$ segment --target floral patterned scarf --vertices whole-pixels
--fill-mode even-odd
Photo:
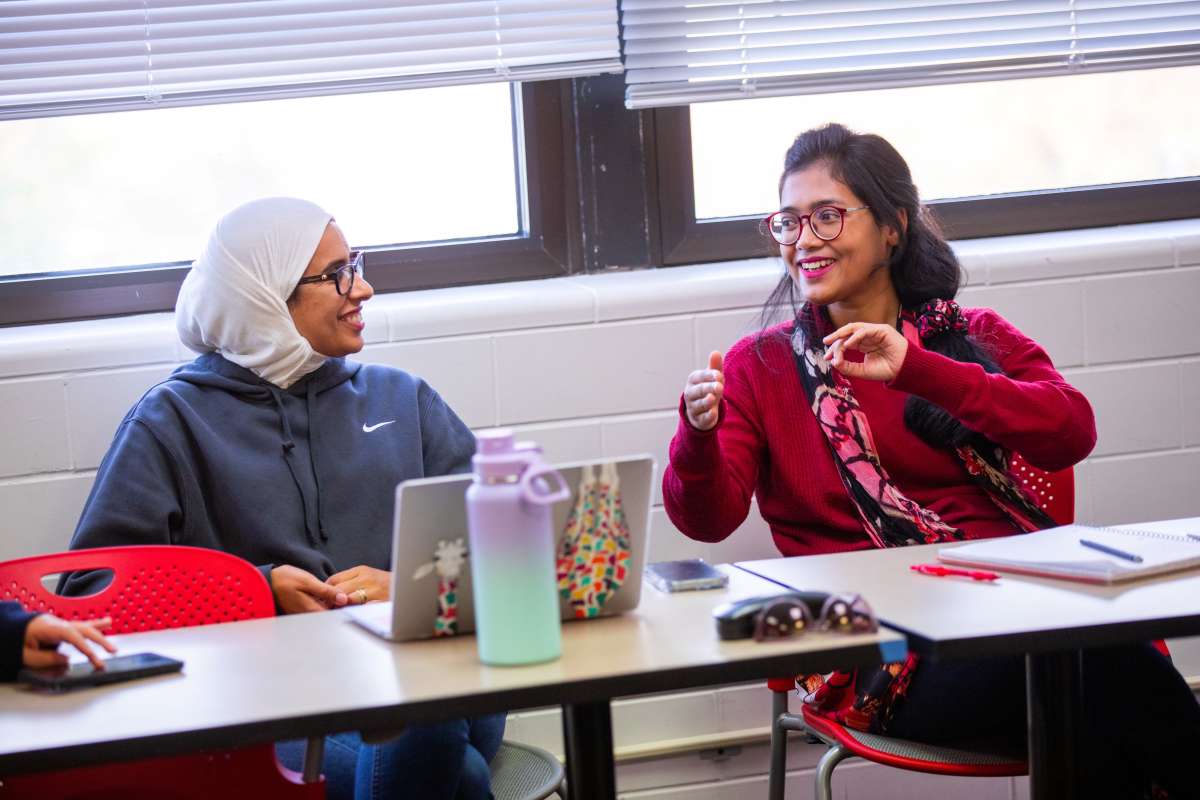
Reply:
[[[792,345],[802,387],[831,451],[840,476],[868,537],[877,548],[955,541],[966,538],[964,533],[906,496],[895,486],[878,456],[867,417],[855,399],[850,382],[827,362],[822,338],[834,329],[826,309],[805,304],[797,317]],[[809,702],[850,728],[883,733],[898,701],[905,695],[919,660],[911,654],[905,662],[883,665],[869,674],[835,673],[827,679],[807,675],[802,681],[811,694]],[[1022,491],[1008,472],[1009,453],[995,445],[986,453],[968,444],[955,449],[970,477],[1022,532],[1042,529],[1056,524]],[[966,332],[967,324],[956,302],[933,299],[914,311],[902,312],[898,327],[913,346],[946,331]]]

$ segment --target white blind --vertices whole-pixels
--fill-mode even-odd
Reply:
[[[627,86],[626,106],[635,108],[752,97],[868,89],[1200,63],[1200,0],[924,0],[752,0],[746,2],[622,0],[622,33]]]
[[[401,0],[0,0],[0,119],[246,99],[505,80],[536,80],[620,71],[616,0],[447,2],[417,2]]]

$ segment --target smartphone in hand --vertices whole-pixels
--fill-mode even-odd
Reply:
[[[647,581],[661,591],[668,592],[721,588],[728,584],[728,576],[699,558],[656,562],[646,564],[644,575]]]
[[[65,691],[76,688],[95,686],[161,674],[180,671],[183,666],[183,661],[148,652],[113,657],[105,660],[105,670],[96,670],[90,662],[83,662],[43,669],[22,669],[18,674],[18,681],[49,691]]]

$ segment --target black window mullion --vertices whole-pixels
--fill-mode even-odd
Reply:
[[[650,267],[661,264],[659,187],[656,166],[654,113],[649,111],[629,111],[624,108],[624,81],[621,75],[601,75],[572,81],[570,115],[574,124],[574,160],[578,190],[578,240],[581,246],[584,270],[589,272]]]

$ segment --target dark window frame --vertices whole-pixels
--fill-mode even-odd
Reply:
[[[1048,190],[933,201],[929,204],[948,239],[964,239],[1098,227],[1200,217],[1200,177],[1183,178],[1078,188]],[[686,107],[655,110],[655,126],[659,185],[676,187],[669,198],[661,196],[660,229],[663,266],[672,266],[778,254],[777,248],[762,229],[760,216],[697,221],[695,214],[690,115]]]
[[[574,130],[570,109],[569,80],[521,84],[520,88],[521,118],[514,114],[516,159],[519,169],[518,187],[527,186],[523,232],[512,235],[446,242],[418,243],[365,249],[365,270],[376,291],[384,292],[563,276],[582,271],[577,219],[570,213],[577,190],[570,132]],[[191,262],[176,262],[154,265],[32,275],[0,277],[0,327],[165,311],[171,310]]]

